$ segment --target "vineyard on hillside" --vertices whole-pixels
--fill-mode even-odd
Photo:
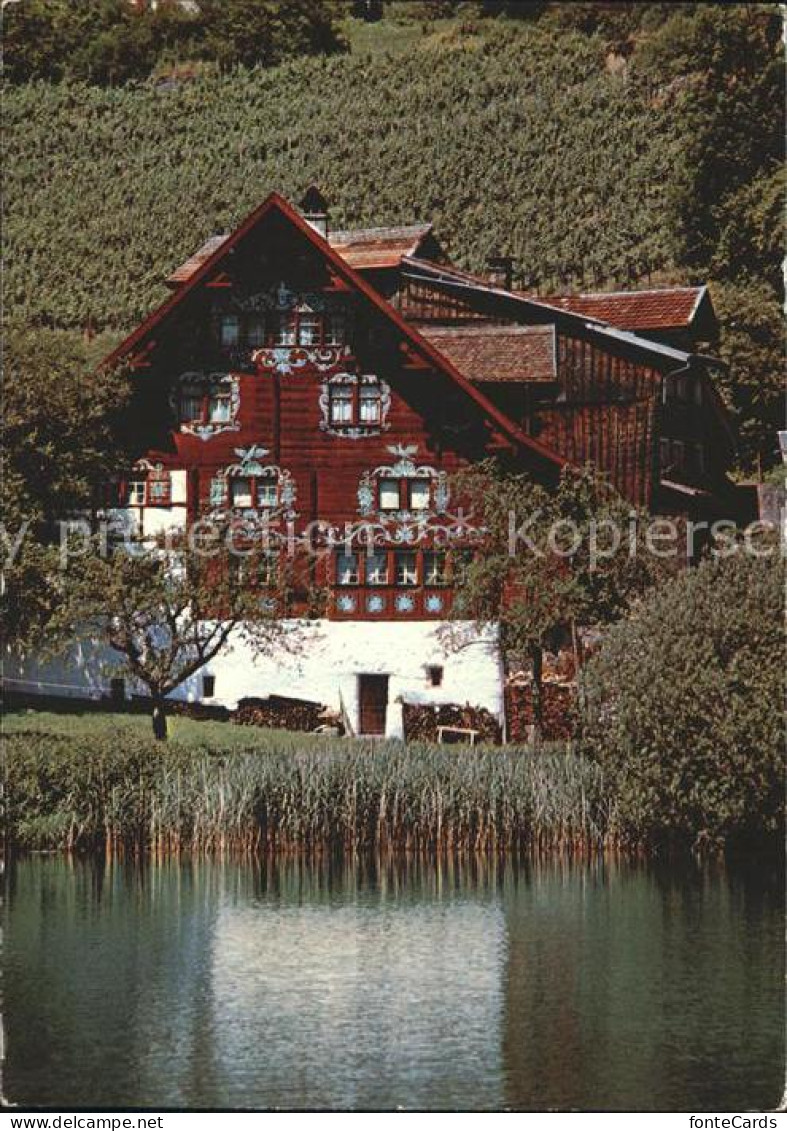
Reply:
[[[335,226],[394,223],[429,218],[460,265],[478,270],[489,253],[502,250],[516,256],[519,284],[544,290],[570,286],[625,285],[674,271],[674,250],[666,204],[667,185],[681,145],[678,115],[665,99],[649,96],[624,73],[609,73],[602,39],[532,25],[488,24],[471,36],[452,31],[424,37],[416,48],[403,54],[305,59],[272,69],[239,70],[176,84],[133,84],[117,89],[37,82],[6,90],[5,309],[39,325],[75,329],[91,324],[116,331],[130,327],[165,294],[161,279],[210,233],[232,227],[273,188],[296,200],[310,181],[318,181],[331,201]]]

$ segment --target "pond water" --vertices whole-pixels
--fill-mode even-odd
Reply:
[[[745,1110],[774,1107],[781,1097],[785,1051],[784,1018],[783,878],[777,863],[753,862],[745,869],[656,866],[609,861],[501,863],[473,858],[450,862],[347,863],[176,861],[138,865],[33,857],[8,865],[4,905],[3,994],[7,1044],[4,1092],[17,1105],[47,1107],[481,1109]]]

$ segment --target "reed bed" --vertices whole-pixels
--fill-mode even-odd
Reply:
[[[3,803],[7,842],[18,849],[103,850],[110,852],[240,852],[503,851],[540,848],[578,851],[613,844],[618,821],[599,766],[564,745],[537,752],[524,748],[463,748],[383,742],[341,741],[294,735],[260,735],[252,745],[231,749],[153,743],[132,735],[75,737],[19,731],[4,738]]]

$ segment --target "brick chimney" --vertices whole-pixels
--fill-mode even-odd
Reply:
[[[487,257],[487,275],[490,284],[495,287],[511,291],[513,275],[513,260],[512,256],[496,255]]]
[[[328,239],[328,206],[325,198],[316,184],[312,184],[306,191],[300,203],[301,212],[307,221],[324,239]]]

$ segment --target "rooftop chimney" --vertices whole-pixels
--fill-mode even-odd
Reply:
[[[492,255],[487,258],[487,273],[490,284],[495,287],[511,291],[513,274],[513,260],[512,256]]]
[[[300,208],[305,219],[323,238],[328,239],[328,210],[327,201],[316,184],[311,184],[300,202]]]

